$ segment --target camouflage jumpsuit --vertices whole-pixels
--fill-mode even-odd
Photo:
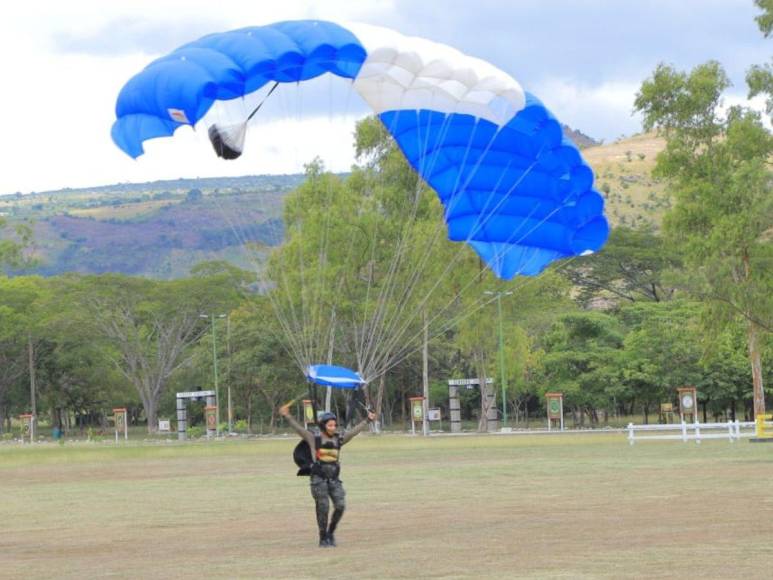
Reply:
[[[320,538],[332,536],[345,511],[345,491],[339,478],[340,466],[338,455],[340,448],[362,431],[369,424],[366,418],[350,430],[346,431],[341,435],[336,434],[332,438],[327,436],[323,430],[320,434],[321,444],[320,455],[310,478],[310,489],[316,505],[316,517]],[[292,417],[288,415],[286,419],[293,429],[307,442],[314,453],[315,447],[315,435],[300,424]],[[334,510],[328,526],[329,502],[332,498]]]

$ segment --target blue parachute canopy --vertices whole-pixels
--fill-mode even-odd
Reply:
[[[516,80],[490,63],[468,56],[448,46],[374,26],[309,20],[284,22],[208,35],[154,61],[127,82],[118,97],[112,135],[114,142],[131,157],[142,155],[144,140],[171,135],[182,125],[195,125],[216,102],[237,99],[271,83],[300,83],[327,73],[351,80],[355,91],[371,106],[417,173],[434,189],[444,206],[449,240],[468,243],[497,277],[508,280],[518,275],[537,275],[556,259],[592,253],[603,247],[609,232],[602,196],[595,190],[593,173],[575,145],[563,136],[561,124],[537,98],[524,91]],[[243,136],[239,134],[225,144],[239,154]]]
[[[308,380],[319,385],[345,389],[354,389],[366,383],[359,373],[344,367],[318,364],[309,366],[306,370],[306,376]]]

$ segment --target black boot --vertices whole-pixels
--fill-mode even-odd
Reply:
[[[320,531],[319,534],[320,539],[319,540],[319,547],[322,548],[326,548],[330,546],[329,537],[328,533],[324,531]]]
[[[331,547],[336,547],[334,532],[343,515],[344,511],[343,510],[335,509],[333,513],[329,527],[326,534],[328,545]]]

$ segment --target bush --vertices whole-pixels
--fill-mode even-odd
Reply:
[[[234,424],[234,431],[242,433],[246,433],[248,428],[248,424],[246,420],[244,419],[239,419],[241,420],[237,420]]]
[[[186,432],[188,438],[199,438],[204,435],[206,431],[203,426],[194,426],[188,428]]]

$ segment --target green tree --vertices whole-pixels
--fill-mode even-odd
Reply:
[[[685,73],[661,64],[642,85],[635,101],[635,108],[642,113],[645,130],[657,129],[666,138],[667,147],[657,158],[656,173],[669,179],[675,205],[665,217],[664,228],[667,235],[681,250],[688,272],[681,282],[686,289],[712,306],[714,324],[730,322],[735,316],[746,320],[748,352],[752,370],[755,414],[763,413],[765,406],[760,342],[762,334],[773,329],[773,276],[768,266],[773,253],[767,233],[773,226],[773,200],[769,162],[773,149],[773,137],[763,125],[759,113],[739,107],[733,108],[724,116],[720,109],[722,93],[730,85],[726,75],[719,63],[709,62]]]
[[[773,119],[773,58],[770,62],[759,65],[753,65],[747,73],[746,81],[749,88],[749,97],[750,99],[758,95],[767,95],[766,113]],[[766,38],[770,37],[773,30],[773,0],[755,0],[755,3],[763,12],[755,18],[761,31]]]
[[[746,414],[745,409],[751,398],[748,389],[748,356],[745,350],[745,336],[743,324],[727,325],[721,332],[714,336],[708,345],[710,350],[704,351],[702,359],[701,393],[705,404],[715,413],[719,414],[729,409],[729,419],[733,420],[737,419],[737,404],[742,403],[742,420]],[[702,345],[709,341],[703,340]]]
[[[679,259],[671,246],[660,236],[648,229],[637,229],[621,226],[612,230],[610,237],[602,252],[578,258],[563,271],[580,290],[577,299],[583,304],[589,304],[595,299],[622,301],[626,303],[644,300],[657,302],[670,299],[673,295],[675,289],[664,282],[663,275],[668,269],[679,267]]]
[[[238,303],[238,296],[235,289],[226,285],[223,277],[195,278],[162,282],[111,275],[75,279],[78,303],[87,315],[84,322],[89,324],[92,331],[105,340],[106,347],[103,352],[138,393],[145,412],[149,432],[156,432],[159,402],[173,374],[190,361],[193,346],[205,333],[210,325],[200,315],[206,313],[228,311]]]
[[[33,234],[32,229],[27,223],[18,223],[13,225],[9,234],[4,235],[0,242],[0,266],[3,270],[23,268],[32,264],[33,260],[25,253],[29,248],[33,240]],[[8,221],[4,218],[0,218],[0,232],[9,227]]]
[[[704,384],[701,364],[701,348],[697,327],[700,322],[700,304],[693,302],[677,301],[661,303],[638,303],[624,307],[620,317],[629,330],[624,339],[619,361],[622,378],[632,405],[641,404],[647,423],[649,411],[661,402],[672,400],[678,386],[693,385],[702,390]]]
[[[411,354],[421,349],[426,324],[429,336],[439,336],[449,317],[443,317],[440,311],[452,309],[457,280],[441,274],[459,264],[477,265],[468,252],[455,261],[451,253],[460,247],[445,240],[442,208],[435,193],[422,183],[376,118],[359,123],[356,135],[356,150],[360,164],[346,181],[326,172],[318,160],[308,165],[305,182],[287,198],[285,208],[286,242],[268,260],[269,297],[290,348],[301,367],[306,364],[329,361],[360,370],[369,379],[377,378],[392,366],[415,361]],[[473,278],[478,269],[465,270]]]
[[[29,388],[14,388],[24,381],[29,385],[30,369],[30,358],[34,362],[34,350],[35,342],[32,338],[38,317],[38,306],[44,295],[43,280],[35,277],[20,277],[16,278],[0,278],[0,413],[9,426],[11,412],[32,411],[31,393]]]
[[[545,337],[544,342],[546,352],[543,358],[543,391],[556,390],[563,393],[566,404],[573,409],[582,424],[587,413],[593,422],[598,422],[596,410],[612,407],[620,382],[618,363],[623,342],[623,329],[614,317],[600,312],[579,311],[562,315]]]
[[[69,417],[73,414],[80,429],[88,425],[107,426],[106,416],[114,406],[137,407],[139,402],[129,383],[103,354],[108,346],[102,337],[92,331],[88,313],[78,302],[73,278],[45,278],[46,299],[39,302],[36,309],[37,319],[33,332],[36,359],[38,390],[43,408],[50,412],[52,426],[66,429],[70,426]]]

